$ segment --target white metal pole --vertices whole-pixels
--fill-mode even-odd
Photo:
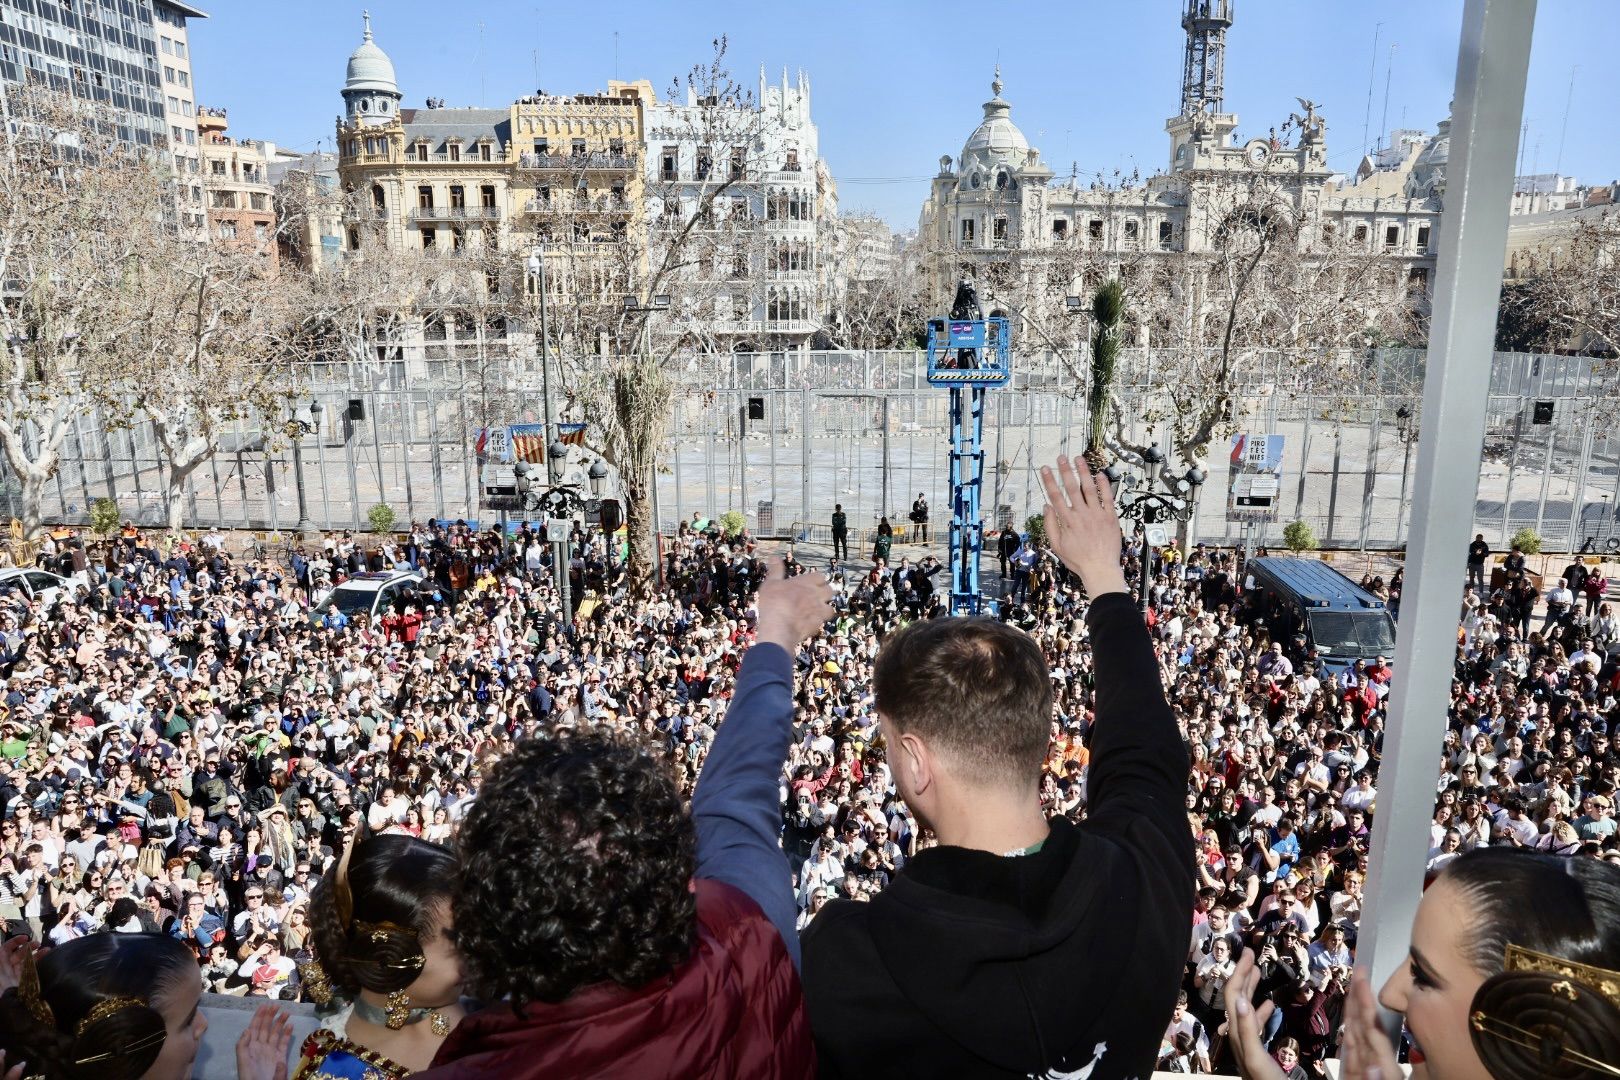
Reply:
[[[1405,958],[1414,913],[1421,895],[1435,795],[1436,760],[1445,728],[1461,588],[1460,562],[1472,525],[1489,388],[1480,371],[1489,371],[1519,121],[1522,113],[1535,10],[1534,0],[1466,0],[1458,58],[1451,149],[1441,227],[1434,314],[1429,345],[1405,590],[1379,781],[1379,795],[1357,959],[1377,989]]]

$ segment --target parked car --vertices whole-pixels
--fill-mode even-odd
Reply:
[[[401,597],[416,592],[424,580],[423,574],[415,571],[359,572],[336,586],[331,593],[310,611],[311,622],[319,623],[331,609],[335,608],[352,620],[356,615],[363,614],[375,621],[390,610]]]
[[[74,582],[55,573],[35,568],[11,568],[0,571],[0,596],[19,591],[30,600],[39,600],[47,608],[52,607],[64,596],[70,595]]]

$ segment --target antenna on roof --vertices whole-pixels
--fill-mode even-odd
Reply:
[[[1364,112],[1364,123],[1362,147],[1364,156],[1368,153],[1370,145],[1368,141],[1370,120],[1370,110],[1374,92],[1374,88],[1378,50],[1378,44],[1382,23],[1378,22],[1375,27],[1372,62],[1369,73],[1369,83],[1366,104]]]
[[[1561,162],[1564,149],[1568,117],[1571,104],[1576,71],[1578,70],[1578,65],[1572,65],[1568,90],[1566,97],[1566,104],[1562,120],[1557,156],[1555,160],[1554,179],[1554,188],[1558,185],[1556,178],[1561,169]]]

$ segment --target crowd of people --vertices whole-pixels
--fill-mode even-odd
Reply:
[[[765,546],[697,520],[667,538],[656,589],[646,598],[630,593],[618,544],[583,528],[569,549],[570,613],[553,583],[553,546],[525,526],[509,537],[455,523],[425,523],[373,547],[371,538],[336,533],[283,559],[264,551],[235,552],[218,532],[176,544],[132,529],[100,545],[65,537],[46,544],[40,561],[72,575],[70,591],[49,603],[16,587],[0,596],[0,809],[0,913],[9,934],[58,947],[108,933],[167,935],[194,959],[204,990],[274,1000],[314,999],[330,991],[314,961],[334,917],[318,898],[358,836],[403,838],[453,850],[499,762],[521,763],[531,737],[565,731],[637,738],[664,758],[682,800],[693,799],[736,699],[744,656],[756,640],[755,596],[768,575]],[[1179,999],[1158,1049],[1158,1067],[1191,1073],[1233,1064],[1225,991],[1247,949],[1269,1009],[1261,1037],[1286,1074],[1315,1076],[1337,1045],[1358,935],[1391,670],[1388,656],[1330,671],[1302,639],[1273,633],[1245,585],[1241,554],[1200,545],[1151,551],[1148,623],[1154,658],[1190,761],[1183,808],[1196,859]],[[1439,871],[1474,847],[1507,846],[1620,863],[1613,802],[1620,784],[1620,627],[1588,587],[1593,572],[1576,564],[1549,589],[1539,627],[1524,602],[1534,583],[1516,551],[1498,589],[1479,578],[1471,551],[1445,745],[1438,759],[1430,870]],[[791,869],[784,909],[765,912],[786,935],[811,935],[835,900],[870,901],[895,886],[908,862],[942,842],[903,795],[895,740],[878,725],[880,651],[904,629],[946,614],[942,565],[923,548],[885,547],[877,558],[830,563],[833,612],[821,631],[791,651],[798,674],[773,830]],[[1046,820],[1087,821],[1100,701],[1088,589],[1043,539],[997,543],[1007,593],[999,617],[1033,641],[1049,670],[1052,707],[1037,789]],[[388,611],[312,614],[333,586],[363,570],[419,570]],[[1140,533],[1119,552],[1124,581],[1139,581]],[[482,985],[547,1001],[546,990],[488,976]],[[1399,608],[1400,576],[1365,583]],[[438,932],[426,922],[407,936],[427,942]],[[808,569],[789,547],[786,574]]]

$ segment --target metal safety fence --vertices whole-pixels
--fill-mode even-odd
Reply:
[[[896,529],[906,528],[914,499],[926,498],[936,535],[948,516],[948,392],[928,386],[921,352],[707,354],[676,362],[670,433],[657,482],[661,526],[740,509],[760,532],[789,536],[795,522],[808,539],[842,505],[854,543],[886,516]],[[457,346],[396,349],[385,362],[313,368],[293,411],[307,423],[288,428],[289,415],[237,420],[214,455],[189,478],[184,521],[188,527],[363,529],[371,506],[387,502],[400,520],[484,517],[471,433],[480,426],[539,421],[544,411],[538,374],[522,359],[468,362]],[[1404,544],[1418,430],[1423,355],[1406,349],[1329,355],[1306,367],[1287,357],[1250,357],[1237,390],[1241,429],[1285,437],[1277,520],[1261,528],[1256,542],[1279,544],[1284,523],[1305,520],[1326,548],[1390,549]],[[1498,353],[1490,370],[1491,405],[1475,507],[1475,527],[1499,546],[1520,528],[1536,529],[1549,549],[1566,550],[1619,535],[1620,445],[1611,426],[1591,419],[1612,377],[1589,358]],[[1081,450],[1087,418],[1076,357],[1048,353],[1016,358],[1014,382],[989,394],[985,506],[993,528],[1018,527],[1042,506],[1036,469],[1059,453]],[[62,449],[62,464],[47,490],[44,520],[83,525],[94,500],[112,498],[128,520],[156,526],[166,521],[164,463],[149,426],[107,427],[93,412],[79,416]],[[1150,350],[1126,350],[1118,370],[1131,439],[1144,441],[1169,367]],[[1231,543],[1244,535],[1226,516],[1227,454],[1216,444],[1191,532],[1202,540]],[[0,466],[0,512],[20,516],[19,484]]]

